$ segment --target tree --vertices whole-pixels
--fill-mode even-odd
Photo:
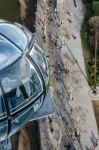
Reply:
[[[86,4],[88,4],[86,3],[92,4],[92,1],[94,0],[83,0],[83,3]]]
[[[96,82],[97,68],[97,39],[99,32],[99,16],[94,16],[90,18],[89,23],[89,24],[91,28],[91,33],[92,31],[95,39],[95,48],[94,55],[95,55],[94,58],[95,56],[94,69],[94,93],[96,93]]]
[[[99,16],[94,16],[90,18],[89,23],[89,24],[91,28],[94,32],[99,31]]]

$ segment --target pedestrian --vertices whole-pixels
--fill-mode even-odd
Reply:
[[[92,146],[93,150],[95,150],[95,149],[97,146],[98,145],[94,143]]]
[[[97,145],[97,141],[93,144],[94,146],[94,148],[96,148],[98,144]]]

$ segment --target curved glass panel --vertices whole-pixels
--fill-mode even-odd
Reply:
[[[20,28],[21,28],[21,31],[22,29],[25,33],[28,39],[28,42],[30,42],[32,38],[33,35],[31,33],[26,27],[20,24],[15,22],[15,25]]]
[[[43,94],[40,99],[39,99],[29,108],[25,110],[25,112],[20,113],[22,114],[17,114],[16,117],[12,118],[11,125],[11,131],[10,135],[11,135],[17,132],[21,127],[22,126],[25,124],[26,124],[33,114],[35,112],[40,108],[43,102],[44,98]]]
[[[3,70],[3,75],[1,77],[1,83],[4,93],[5,98],[7,99],[10,111],[13,113],[18,110],[19,110],[23,107],[24,107],[29,103],[32,101],[43,92],[42,84],[41,80],[38,75],[36,71],[32,65],[24,58],[20,60],[19,63],[15,64],[13,67],[9,68],[4,71]]]
[[[17,132],[22,126],[28,122],[30,118],[33,114],[34,110],[33,112],[33,107],[32,106],[28,109],[24,111],[26,112],[22,112],[21,115],[18,116],[17,114],[15,118],[12,118],[11,125],[11,134],[10,132],[11,135]]]
[[[0,70],[4,69],[6,67],[11,64],[19,58],[22,54],[22,52],[20,51],[14,46],[6,42],[2,42],[2,44],[0,41]]]
[[[42,104],[44,99],[44,95],[42,95],[33,105],[34,112],[35,112],[40,108]]]
[[[44,99],[44,95],[42,95],[40,99],[38,99],[33,105],[32,104],[30,108],[26,108],[24,112],[21,112],[21,114],[16,114],[16,115],[13,119],[12,117],[11,126],[11,131],[10,135],[11,135],[17,132],[21,127],[22,126],[25,124],[26,124],[33,114],[34,113],[40,108],[42,104]]]
[[[27,123],[32,116],[40,109],[43,103],[45,97],[47,85],[49,80],[49,69],[48,65],[47,60],[42,50],[39,46],[34,43],[34,40],[31,32],[30,32],[24,27],[18,24],[14,25],[9,23],[10,22],[5,22],[1,21],[0,26],[0,137],[1,137],[0,141],[17,132],[23,125]],[[31,48],[31,51],[28,57],[28,52],[30,51]],[[21,51],[25,50],[26,50],[25,53]],[[46,88],[45,86],[46,83]]]
[[[0,123],[0,141],[4,140],[7,136],[7,128],[6,121],[4,121]]]
[[[16,26],[12,24],[6,23],[1,23],[0,26],[0,33],[1,33],[6,37],[8,38],[21,48],[22,50],[26,50],[25,49],[27,45],[27,41],[28,43],[27,38],[25,34],[21,29]]]
[[[4,117],[5,115],[6,117],[5,105],[4,104],[4,100],[2,94],[1,87],[0,89],[0,118]]]
[[[49,73],[48,64],[44,54],[40,48],[35,44],[34,45],[32,49],[29,54],[30,54],[30,55],[36,62],[39,66],[41,70],[44,77],[45,83],[48,84],[49,78]]]
[[[0,37],[0,43],[3,42],[5,42],[5,40],[1,35]]]

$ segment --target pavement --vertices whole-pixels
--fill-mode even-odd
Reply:
[[[79,78],[81,83],[81,87],[80,87],[78,92],[75,94],[74,90],[73,92],[73,96],[74,100],[71,104],[73,108],[78,106],[81,107],[83,112],[84,112],[85,118],[85,119],[82,125],[81,123],[79,128],[81,131],[81,140],[82,146],[84,150],[91,149],[93,149],[93,144],[94,142],[92,141],[93,135],[94,133],[95,138],[99,138],[98,131],[95,118],[92,104],[91,100],[92,100],[89,93],[91,89],[90,88],[85,78],[86,76],[86,75],[83,52],[81,44],[80,31],[82,21],[83,17],[83,6],[81,0],[76,0],[77,6],[77,8],[75,8],[74,3],[72,0],[61,0],[63,1],[57,0],[57,11],[59,14],[60,18],[62,18],[62,21],[66,23],[68,31],[70,38],[69,40],[64,38],[64,36],[61,38],[65,39],[65,42],[64,47],[62,50],[64,54],[64,50],[65,51],[71,55],[71,52],[75,60],[73,61],[77,60],[77,62],[75,66],[73,65],[71,65],[71,70],[75,70],[79,72],[80,77]],[[73,15],[66,15],[66,10]],[[81,122],[80,114],[78,112],[79,121]],[[69,21],[68,23],[68,17],[72,22],[70,23]],[[76,38],[75,40],[72,36],[73,34]],[[99,145],[94,149],[99,149]],[[78,66],[78,63],[81,69],[81,72]],[[73,88],[71,84],[71,89]],[[61,10],[63,10],[62,14],[61,11]],[[83,70],[84,76],[82,73]],[[69,81],[68,82],[69,84]]]
[[[45,48],[45,52],[48,57],[50,68],[50,84],[51,94],[53,97],[54,103],[56,110],[56,114],[52,118],[50,122],[49,118],[44,119],[40,119],[39,123],[40,123],[41,146],[43,150],[49,149],[50,150],[65,150],[69,148],[78,150],[93,150],[96,142],[99,137],[95,118],[90,96],[90,88],[86,80],[86,75],[84,61],[83,53],[81,43],[80,34],[80,30],[83,17],[83,6],[81,0],[74,0],[76,1],[71,0],[57,0],[57,8],[53,5],[52,1],[46,0],[38,0],[37,6],[36,29],[36,38],[41,47]],[[98,150],[99,146],[97,144],[96,150]],[[75,3],[76,2],[76,8],[74,3]]]

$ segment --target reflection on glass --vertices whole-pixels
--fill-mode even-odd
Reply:
[[[22,53],[22,52],[18,50],[15,46],[11,44],[6,41],[6,43],[2,42],[1,44],[0,42],[0,70],[1,70],[10,65],[14,62],[19,58],[21,57]]]
[[[7,138],[7,127],[6,122],[1,122],[0,125],[0,141],[5,139],[6,136]]]
[[[48,84],[49,78],[49,73],[48,64],[46,59],[41,49],[35,44],[34,45],[31,51],[30,50],[30,55],[36,62],[39,66],[43,74],[44,78],[44,79],[46,82],[46,84]]]
[[[40,108],[43,102],[44,98],[43,94],[33,105],[34,111],[35,112]]]
[[[23,50],[25,50],[25,49],[27,45],[27,38],[25,34],[21,29],[14,25],[7,23],[3,23],[1,24],[0,25],[0,33],[1,33],[7,37],[17,45]]]
[[[33,109],[32,105],[29,109],[25,110],[25,112],[18,116],[17,114],[16,117],[17,118],[13,118],[11,124],[11,134],[17,133],[16,132],[17,130],[26,123],[27,123],[30,117],[31,117],[33,113]]]
[[[25,124],[28,122],[32,115],[33,116],[40,109],[44,101],[46,94],[46,90],[48,86],[49,76],[49,69],[48,65],[47,60],[42,50],[39,46],[34,43],[34,37],[31,32],[30,32],[22,26],[17,24],[17,25],[10,24],[10,22],[3,22],[1,23],[0,24],[0,34],[1,32],[0,39],[0,137],[3,137],[0,141],[4,138],[8,137],[16,132]]]
[[[34,104],[33,106],[34,110],[35,113],[40,107],[41,101],[40,97]]]
[[[25,59],[24,61],[20,61],[19,65],[17,70],[18,74],[14,74],[14,71],[13,74],[9,70],[7,71],[11,73],[9,75],[6,71],[1,81],[2,86],[4,93],[5,98],[8,102],[9,108],[12,113],[21,107],[25,107],[29,102],[34,100],[36,97],[40,95],[43,89],[42,90],[41,78],[40,80],[36,71],[32,65],[29,65],[29,62]],[[29,98],[34,97],[31,99]],[[7,78],[6,76],[7,74]]]
[[[6,114],[5,109],[4,105],[5,107],[4,102],[2,92],[0,87],[0,117],[7,115]]]

